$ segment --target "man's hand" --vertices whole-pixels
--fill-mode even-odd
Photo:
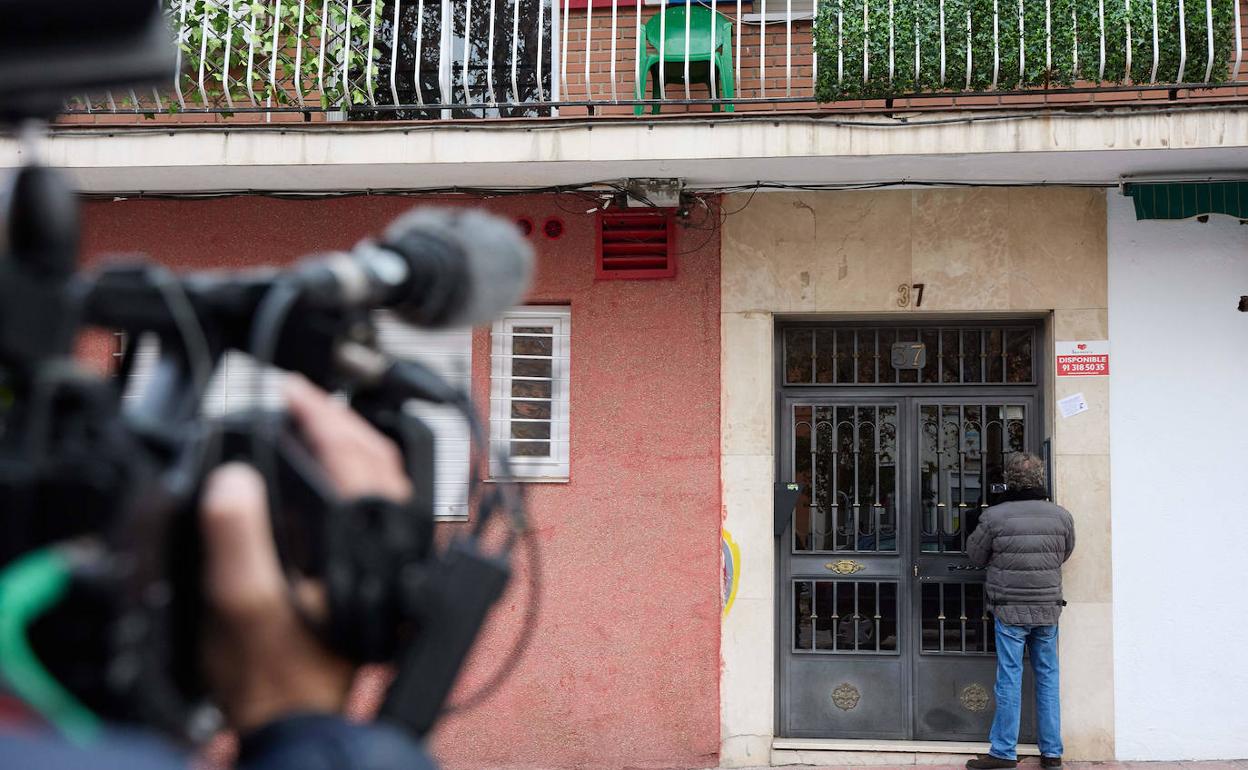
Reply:
[[[337,712],[342,708],[354,673],[352,665],[326,649],[305,627],[292,604],[286,578],[281,569],[272,535],[263,480],[252,467],[233,463],[216,470],[206,482],[201,511],[201,525],[205,551],[204,585],[210,609],[204,663],[208,678],[232,728],[246,732],[289,713]],[[291,378],[285,390],[290,411],[341,497],[349,499],[370,494],[404,501],[412,492],[397,448],[352,410],[300,378]],[[324,613],[323,594],[315,584],[299,585],[299,597],[310,614]]]

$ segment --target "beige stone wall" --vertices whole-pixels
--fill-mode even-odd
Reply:
[[[771,486],[774,475],[774,320],[777,315],[807,313],[873,314],[894,313],[920,318],[924,314],[1049,313],[1048,340],[1107,339],[1106,197],[1102,190],[1066,188],[969,188],[856,192],[762,193],[725,200],[728,212],[746,207],[725,222],[722,245],[721,449],[725,527],[739,544],[742,566],[737,599],[723,622],[721,691],[722,765],[767,765],[774,728],[775,588],[774,539],[771,529]],[[1049,365],[1046,399],[1057,499],[1076,515],[1079,544],[1065,571],[1068,605],[1062,623],[1062,701],[1067,755],[1073,759],[1111,759],[1114,743],[1107,378],[1068,378],[1056,383]],[[1067,421],[1052,418],[1055,400],[1077,391],[1085,393],[1091,410]],[[922,310],[898,309],[899,284],[925,283]]]

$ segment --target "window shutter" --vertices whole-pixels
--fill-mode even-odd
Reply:
[[[494,477],[504,477],[504,470],[495,463],[494,454],[501,453],[510,458],[512,477],[530,481],[567,481],[570,475],[570,308],[554,306],[538,307],[515,308],[494,323],[491,338],[491,402],[490,407],[491,471]]]
[[[635,211],[600,212],[598,219],[599,243],[596,277],[600,279],[648,279],[673,277],[676,271],[675,228],[674,212],[666,208]]]

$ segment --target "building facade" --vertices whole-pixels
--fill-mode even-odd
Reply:
[[[290,35],[281,12],[251,20],[292,60],[329,62],[285,77],[224,69],[230,88],[213,93],[212,62],[195,53],[194,17],[221,11],[206,2],[179,20],[186,62],[174,91],[77,101],[34,152],[68,170],[85,194],[86,254],[142,251],[180,270],[288,263],[303,254],[351,246],[413,205],[478,205],[518,222],[538,252],[538,275],[526,304],[491,326],[436,339],[396,329],[392,342],[461,378],[490,420],[492,440],[519,460],[542,554],[538,633],[517,671],[484,706],[446,718],[432,744],[449,768],[680,768],[921,763],[982,750],[993,708],[994,644],[979,573],[961,553],[1010,452],[1033,451],[1047,458],[1053,499],[1074,514],[1079,544],[1066,569],[1061,633],[1062,703],[1068,758],[1085,760],[1224,759],[1248,757],[1248,617],[1235,572],[1248,531],[1241,466],[1247,453],[1248,230],[1248,73],[1241,73],[1248,4],[1159,2],[1150,28],[1129,4],[1107,17],[1077,2],[1020,4],[1019,56],[1049,54],[1050,87],[1002,86],[1008,27],[999,11],[990,37],[974,4],[959,3],[937,45],[910,38],[874,3],[754,4],[630,3],[575,2],[491,5],[471,21],[458,4],[372,3],[382,22],[346,48],[378,42],[378,68],[353,70],[340,38]],[[696,18],[696,7],[723,20],[732,60],[708,71],[690,54],[649,71],[666,81],[653,100],[635,96],[647,26]],[[468,691],[486,680],[509,648],[529,597],[522,578],[500,607],[465,678]],[[449,490],[464,482],[464,437],[438,418],[440,476]],[[916,90],[878,93],[865,86],[913,54]],[[849,52],[845,30],[858,13],[884,40]],[[439,508],[445,533],[466,525],[451,496]],[[1169,16],[1187,33],[1173,63],[1165,49]],[[100,335],[86,355],[106,366],[115,340]],[[383,677],[364,679],[356,707],[368,711]],[[0,144],[0,165],[19,165],[33,150]],[[423,18],[414,51],[392,35]],[[821,55],[812,55],[812,26],[831,23],[826,34]],[[685,92],[700,65],[713,82]],[[212,33],[233,42],[233,16]],[[1061,31],[1067,12],[1082,33]]]

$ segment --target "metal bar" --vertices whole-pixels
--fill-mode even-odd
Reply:
[[[708,63],[709,71],[709,90],[711,98],[716,98],[718,94],[717,84],[718,64],[720,60],[717,54],[717,48],[719,44],[716,39],[719,22],[719,15],[715,7],[715,3],[712,3],[710,10],[710,47],[711,57]]]
[[[180,7],[178,30],[179,39],[175,54],[174,83],[175,92],[181,109],[185,111],[185,99],[181,89],[183,41],[188,33],[188,28],[185,21],[187,5],[188,0],[181,0]],[[87,105],[87,111],[91,112],[91,103],[88,95],[83,99]]]
[[[813,3],[813,11],[811,29],[811,43],[810,48],[812,60],[812,82],[817,84],[818,80],[818,58],[815,43],[815,31],[818,27],[818,22],[819,8],[822,3],[817,0]]]
[[[205,72],[207,57],[207,43],[211,33],[211,26],[209,18],[210,2],[205,2],[203,6],[202,23],[200,31],[201,37],[200,55],[198,66],[198,89],[201,97],[201,101],[205,106],[209,104],[205,83]]]
[[[873,460],[874,472],[874,493],[872,534],[877,552],[881,551],[881,494],[880,471],[881,456],[880,447],[880,433],[882,425],[880,414],[880,405],[875,405],[874,410],[874,456]]]
[[[1106,61],[1106,46],[1105,25],[1104,0],[1098,0],[1099,40],[1099,55],[1098,82],[1104,82],[1104,72]]]
[[[837,81],[839,86],[843,81],[843,51],[844,47],[843,32],[843,0],[837,0]],[[834,362],[834,382],[837,376]],[[834,352],[835,350],[835,336],[834,334]]]
[[[251,7],[250,22],[250,33],[248,41],[247,80],[247,88],[249,97],[253,107],[258,105],[254,89],[254,62],[257,33],[257,15],[260,3],[252,3]]]
[[[965,88],[969,91],[971,85],[973,64],[972,47],[972,21],[971,12],[968,7],[966,14],[966,81]]]
[[[329,0],[323,0],[321,12],[321,26],[318,44],[318,73],[317,78],[318,88],[323,104],[328,104],[324,78],[324,68],[328,34],[328,6]],[[418,74],[420,58],[418,47],[416,68]],[[416,77],[417,93],[419,98],[419,78]]]
[[[986,331],[982,329],[978,332],[979,344],[979,361],[980,369],[979,382],[986,383],[988,374],[986,360],[987,355],[986,350]]]
[[[919,26],[917,18],[914,23],[915,59],[914,71],[916,87],[920,81],[921,63],[921,48],[919,32]]]
[[[863,2],[863,82],[865,86],[869,80],[870,63],[869,58],[869,2]],[[855,338],[857,333],[855,330]]]
[[[1025,82],[1025,20],[1023,0],[1019,0],[1018,5],[1019,47],[1019,71],[1020,85]]]
[[[521,0],[514,0],[512,33],[511,68],[511,82],[513,101],[521,101],[520,92],[518,84],[518,63],[520,5]],[[495,100],[493,85],[492,68],[490,74],[490,87],[491,101]],[[539,8],[543,6],[543,0],[538,0]],[[541,27],[539,26],[538,33],[540,42],[541,34]],[[493,0],[492,0],[491,15],[493,17]],[[491,24],[493,24],[493,18],[491,18]],[[491,43],[491,51],[493,47]]]
[[[875,605],[873,617],[874,627],[875,648],[877,652],[881,651],[881,635],[882,633],[880,608],[881,594],[884,584],[878,581],[875,584]]]
[[[832,648],[834,652],[838,650],[839,644],[839,599],[838,595],[839,581],[832,580],[831,583],[833,589],[832,626]]]
[[[1243,53],[1243,29],[1241,23],[1241,17],[1240,2],[1233,3],[1234,11],[1235,43],[1235,49],[1236,53],[1232,79],[1238,81]]]
[[[342,92],[340,96],[340,101],[345,108],[349,108],[353,102],[350,90],[349,69],[352,38],[351,23],[353,12],[353,0],[347,0],[344,27],[342,31],[342,65],[341,74]]]
[[[760,39],[760,96],[766,98],[766,37],[767,15],[767,0],[761,0],[761,15],[759,27]]]
[[[1209,82],[1211,78],[1214,60],[1214,36],[1212,0],[1206,0],[1206,20],[1207,42],[1207,64],[1204,77],[1204,82]],[[1233,4],[1238,8],[1239,0],[1233,0]]]
[[[1045,39],[1046,61],[1046,73],[1052,73],[1052,21],[1051,6],[1052,0],[1045,0]]]
[[[816,515],[823,516],[822,506],[819,505],[818,491],[818,428],[819,424],[816,406],[811,405],[811,439],[810,456],[811,478],[811,506],[813,513],[808,518],[808,550],[823,550],[815,546],[815,523]]]
[[[567,72],[569,41],[568,32],[571,26],[569,17],[570,5],[570,0],[563,0],[562,29],[562,36],[560,62],[560,81],[564,86],[564,90],[566,94]]]
[[[1079,77],[1079,59],[1078,54],[1079,50],[1078,45],[1079,40],[1078,29],[1077,3],[1072,3],[1071,7],[1072,25],[1072,78],[1077,80]]]
[[[958,524],[957,528],[959,535],[960,551],[966,552],[966,524],[965,520],[967,505],[965,501],[966,492],[965,477],[965,406],[959,403],[958,408],[958,490]]]
[[[811,377],[810,382],[813,384],[817,383],[817,348],[816,343],[819,330],[812,328],[811,333],[810,358],[811,366]]]
[[[838,407],[831,407],[832,415],[831,425],[833,432],[833,447],[831,461],[832,465],[831,496],[832,519],[833,525],[831,529],[833,544],[832,550],[836,550],[839,519],[839,480],[838,476],[839,460],[839,432]]]
[[[634,94],[640,97],[644,97],[643,79],[645,73],[642,71],[644,44],[641,20],[641,10],[643,2],[635,0],[635,69]]]
[[[735,87],[739,93],[742,87],[741,70],[741,60],[743,37],[742,0],[736,0],[736,49],[734,61],[735,73]],[[640,1],[637,6],[640,8]]]
[[[691,98],[690,87],[690,65],[691,47],[689,42],[691,29],[691,0],[685,0],[685,17],[684,22],[685,26],[684,35],[684,66],[683,73],[685,97],[687,99]]]
[[[667,24],[666,5],[660,7],[658,14],[660,18],[660,29],[659,52],[657,67],[658,72],[657,77],[659,84],[659,101],[666,100],[666,82],[665,78],[666,66],[665,58],[666,50],[666,38]]]
[[[611,28],[610,41],[610,65],[611,97],[613,101],[618,98],[617,89],[616,76],[617,65],[616,61],[617,55],[618,21],[618,0],[612,0]],[[712,84],[711,95],[714,96],[714,89]],[[713,50],[713,38],[712,40],[712,52]],[[714,24],[712,24],[712,31],[714,28]]]
[[[440,32],[439,49],[439,89],[442,105],[449,105],[453,103],[453,57],[454,19],[452,7],[452,0],[441,0],[441,11],[439,27]],[[442,117],[449,117],[451,113],[446,109],[442,109]]]
[[[792,65],[792,0],[786,0],[786,18],[785,22],[786,30],[786,95],[791,95]],[[864,4],[864,17],[865,15],[865,2]]]
[[[940,41],[940,54],[939,59],[940,63],[939,76],[939,83],[943,87],[946,77],[946,51],[945,28],[945,5],[944,0],[939,0],[939,19]]]
[[[461,80],[463,85],[464,101],[466,105],[474,104],[469,81],[469,67],[472,57],[472,22],[473,0],[465,0],[464,44],[463,45],[464,57],[461,69]]]
[[[852,618],[853,620],[852,626],[853,638],[853,648],[856,652],[860,647],[860,636],[859,632],[860,614],[860,590],[862,583],[858,581],[853,581],[853,588],[854,610]]]
[[[995,91],[999,78],[1000,54],[999,27],[999,0],[993,0],[993,75],[991,87]]]
[[[1157,78],[1157,72],[1159,64],[1159,29],[1157,4],[1158,0],[1152,0],[1152,50],[1153,54],[1152,65],[1150,76],[1150,83],[1155,83]],[[1236,3],[1237,8],[1239,3]]]
[[[370,105],[376,106],[375,89],[375,74],[374,60],[377,18],[376,7],[377,0],[370,0],[369,11],[369,39],[365,64],[366,88]]]
[[[853,522],[851,530],[853,539],[850,544],[850,550],[855,551],[859,550],[858,542],[861,524],[860,475],[860,465],[861,443],[860,428],[858,406],[851,406],[852,419],[853,465]]]
[[[300,107],[305,106],[305,98],[303,88],[302,58],[303,46],[303,37],[306,7],[306,0],[299,0],[299,8],[297,20],[297,29],[295,39],[295,61],[293,78],[296,92],[297,102]],[[398,24],[397,20],[399,0],[395,0],[396,4],[396,20],[394,25],[395,47],[395,52],[392,56],[392,91],[395,103],[398,102],[397,90],[394,90],[393,80],[394,62],[397,58],[397,32]]]
[[[874,383],[879,383],[880,379],[880,362],[881,358],[880,347],[880,330],[877,328],[873,330],[874,358]]]
[[[893,81],[895,72],[895,27],[894,10],[895,0],[889,0],[889,72],[888,81],[891,86]]]
[[[979,441],[980,471],[981,480],[980,484],[981,492],[981,501],[980,505],[981,511],[989,507],[988,500],[989,481],[987,467],[987,441],[988,419],[987,405],[980,403]]]
[[[1125,66],[1124,80],[1128,80],[1135,81],[1132,74],[1133,64],[1133,33],[1131,23],[1131,11],[1130,6],[1131,0],[1124,0],[1126,40],[1125,57]]]
[[[966,650],[967,629],[966,598],[966,583],[959,583],[960,593],[960,608],[959,612],[960,628],[960,651],[965,654]]]
[[[591,83],[592,39],[592,23],[593,1],[588,0],[586,7],[585,40],[585,58],[584,67],[586,99],[592,101],[594,98],[592,94]]]
[[[545,7],[547,0],[538,0],[537,51],[536,74],[536,84],[538,100],[544,100],[544,87],[543,83],[544,77],[543,65],[545,33]],[[557,3],[552,3],[552,14],[557,7]],[[513,87],[517,84],[513,80]]]
[[[420,76],[423,58],[424,18],[424,0],[418,0],[417,9],[417,18],[416,41],[415,59],[413,71],[413,82],[417,103],[423,106],[423,88]]]
[[[266,105],[278,101],[279,88],[277,78],[277,70],[281,25],[281,0],[275,0],[273,24],[273,38],[269,76],[270,92],[266,98]]]
[[[230,66],[231,62],[234,12],[234,0],[229,0],[227,6],[227,14],[224,41],[222,79],[223,94],[228,107],[233,107],[233,102],[230,85]],[[152,93],[157,94],[157,100],[159,108],[159,97],[155,89]],[[302,8],[304,0],[300,0]]]
[[[811,636],[810,649],[813,651],[817,649],[817,643],[816,639],[817,633],[817,621],[818,617],[817,610],[817,585],[816,581],[809,581],[809,586],[811,601]]]
[[[1183,83],[1187,57],[1185,6],[1184,0],[1178,0],[1180,55],[1180,60],[1176,82]]]
[[[494,84],[494,52],[496,36],[496,19],[497,15],[496,0],[489,0],[490,4],[487,37],[487,75],[486,80],[488,100],[490,105],[497,105],[497,99]],[[512,45],[512,54],[511,58],[514,72],[516,58],[516,36],[513,28]],[[518,94],[513,87],[512,97],[514,102],[518,100]],[[513,0],[518,15],[519,0]]]
[[[945,622],[946,618],[945,607],[945,584],[941,583],[935,584],[939,595],[939,612],[938,619],[939,629],[938,633],[939,637],[939,652],[945,652]]]

